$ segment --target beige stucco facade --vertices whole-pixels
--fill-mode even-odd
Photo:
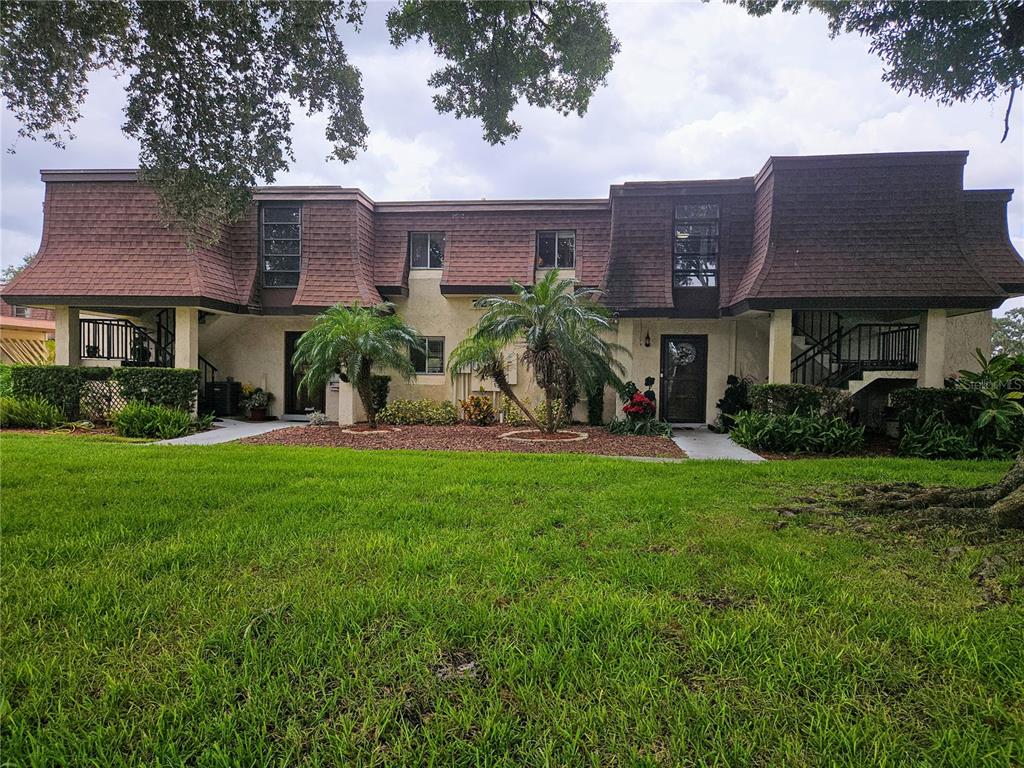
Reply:
[[[756,381],[788,380],[788,361],[801,351],[790,331],[791,314],[787,311],[747,313],[741,316],[703,319],[624,317],[615,319],[614,341],[629,351],[622,356],[626,379],[634,381],[642,390],[645,377],[656,379],[655,390],[660,396],[662,340],[668,336],[693,336],[707,338],[707,367],[704,390],[704,421],[713,421],[718,415],[716,404],[724,391],[730,373]],[[309,330],[315,318],[311,315],[247,315],[206,312],[179,308],[175,317],[185,334],[176,334],[176,353],[192,362],[200,355],[217,368],[218,376],[261,387],[275,395],[270,414],[284,416],[286,378],[285,333]],[[441,292],[439,271],[425,270],[410,274],[408,295],[395,299],[396,310],[424,336],[444,338],[446,373],[421,375],[408,382],[393,375],[389,397],[456,401],[481,388],[495,395],[492,384],[464,374],[452,379],[447,370],[447,359],[455,345],[471,331],[483,311],[473,306],[476,296],[445,296]],[[975,349],[990,350],[991,312],[978,312],[954,315],[935,310],[908,317],[920,323],[919,368],[917,372],[894,372],[892,379],[915,378],[919,385],[941,386],[941,380],[963,368],[976,368]],[[359,420],[365,416],[349,385],[335,380],[326,386],[325,409],[330,419]],[[79,314],[74,307],[56,307],[58,359],[77,364],[75,320]],[[518,396],[539,402],[541,394],[517,350],[510,351],[510,379]],[[604,419],[613,418],[620,406],[614,392],[606,391]],[[573,417],[582,420],[586,416],[585,403],[579,403]],[[81,361],[81,364],[118,364],[114,361]],[[146,326],[146,314],[134,319]]]

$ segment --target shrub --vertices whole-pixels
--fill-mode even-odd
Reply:
[[[889,399],[890,404],[898,419],[902,431],[909,428],[920,431],[924,424],[937,417],[948,424],[956,426],[970,426],[975,420],[975,411],[982,407],[983,397],[981,392],[971,390],[909,387],[892,392]]]
[[[751,409],[750,394],[749,390],[754,381],[746,377],[741,378],[730,374],[727,379],[727,386],[721,399],[715,404],[721,413],[721,430],[727,432],[732,429],[736,415]]]
[[[388,399],[390,383],[390,376],[382,375],[371,375],[371,379],[372,401],[374,409],[378,412],[386,406]]]
[[[310,426],[323,426],[328,425],[329,421],[325,413],[315,410],[310,413],[308,422]]]
[[[481,394],[479,395],[471,395],[465,399],[460,401],[466,420],[475,425],[480,426],[486,426],[492,423],[495,418],[495,412],[491,397]]]
[[[57,408],[66,419],[73,420],[79,416],[79,401],[86,368],[63,366],[14,366],[11,371],[13,396],[20,399],[38,398],[47,401]]]
[[[782,453],[815,453],[833,455],[860,451],[864,444],[864,427],[854,427],[841,418],[818,415],[765,413],[757,411],[748,411],[737,415],[731,435],[736,442],[751,449]]]
[[[828,418],[844,417],[849,408],[849,398],[847,394],[837,389],[799,384],[757,384],[749,387],[750,410],[760,413],[778,415],[790,415],[797,414],[822,416]]]
[[[46,429],[54,427],[63,422],[63,416],[60,410],[50,402],[39,397],[17,398],[6,396],[0,396],[0,426],[7,427],[14,427]]]
[[[142,367],[122,367],[114,370],[113,378],[120,386],[122,395],[126,400],[166,407],[189,412],[193,409],[198,391],[199,375],[198,369]]]
[[[502,398],[500,410],[501,422],[510,426],[531,426],[529,421],[517,405],[508,398]],[[539,421],[544,422],[546,414],[543,401],[534,409],[529,397],[522,397],[521,401],[525,407],[533,412]],[[560,429],[568,425],[570,414],[565,412],[555,427]],[[556,398],[552,400],[553,412],[558,413],[561,403],[560,399]]]
[[[450,401],[435,401],[426,399],[418,400],[406,400],[400,399],[388,403],[377,415],[377,420],[383,424],[402,425],[425,424],[430,425],[451,425],[458,422],[458,414],[455,404]]]
[[[650,418],[651,419],[614,419],[605,427],[611,434],[620,435],[655,436],[672,437],[672,428],[669,423]]]
[[[587,421],[589,426],[599,426],[603,424],[604,402],[604,385],[590,389],[586,392],[587,408]]]
[[[911,423],[903,428],[898,450],[900,455],[913,457],[933,459],[965,459],[975,457],[978,453],[970,427],[962,424],[951,424],[944,420],[940,414],[933,414],[920,423]]]
[[[169,439],[189,434],[192,428],[192,418],[189,412],[178,409],[136,401],[131,401],[113,415],[113,423],[118,436],[134,438],[152,438]]]
[[[0,365],[0,397],[13,397],[13,392],[11,378],[12,377],[10,365]]]

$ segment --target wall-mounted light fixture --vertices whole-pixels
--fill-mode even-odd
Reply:
[[[651,340],[650,336],[649,331],[645,333],[644,342],[644,346],[649,348],[651,345]]]

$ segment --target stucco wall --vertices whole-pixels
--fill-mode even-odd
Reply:
[[[977,370],[979,365],[975,355],[975,350],[980,348],[986,357],[991,354],[992,311],[985,311],[951,317],[947,317],[944,374],[947,377],[955,376],[960,369]]]

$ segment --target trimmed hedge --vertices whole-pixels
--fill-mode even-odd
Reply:
[[[172,408],[183,411],[192,411],[198,393],[199,375],[198,369],[144,367],[123,367],[115,370],[112,377],[120,387],[122,397],[126,400]]]
[[[427,399],[415,400],[406,400],[400,399],[388,403],[377,415],[377,420],[382,424],[403,425],[425,424],[432,425],[452,425],[458,422],[458,412],[455,404],[450,401],[435,401]]]
[[[0,364],[0,397],[12,397],[13,393],[11,377],[12,375],[12,366],[4,364]]]
[[[971,426],[977,417],[977,411],[983,407],[984,397],[982,393],[975,390],[930,388],[905,388],[894,391],[890,396],[890,405],[897,416],[902,432],[909,428],[919,432],[926,422],[934,417],[954,426]]]
[[[13,395],[20,399],[38,398],[47,401],[60,410],[64,417],[71,420],[78,418],[80,400],[83,383],[89,377],[103,377],[103,371],[108,378],[112,369],[106,368],[95,369],[53,365],[55,366],[16,366],[11,370]]]
[[[849,406],[849,396],[844,392],[837,389],[801,384],[757,384],[749,387],[750,410],[757,413],[780,415],[818,415],[830,418],[846,416]]]

